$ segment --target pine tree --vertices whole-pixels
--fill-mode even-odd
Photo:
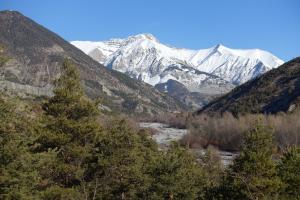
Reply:
[[[16,110],[17,105],[11,102],[13,99],[8,99],[0,98],[0,199],[38,199],[38,193],[35,189],[39,183],[39,176],[34,164],[38,160],[30,151],[30,146],[32,145],[33,137],[33,133],[32,126],[28,126],[29,122],[25,118],[24,114]]]
[[[284,184],[283,187],[282,194],[281,194],[283,199],[290,199],[299,200],[300,198],[300,148],[296,147],[290,147],[284,154],[278,166],[278,170],[279,176]]]
[[[41,174],[44,180],[43,186],[45,191],[44,199],[50,199],[51,195],[55,190],[55,195],[63,197],[66,199],[80,198],[87,193],[78,191],[85,191],[86,184],[85,175],[85,169],[86,161],[90,154],[94,137],[101,129],[97,122],[98,110],[96,104],[85,97],[81,87],[79,74],[74,65],[68,58],[63,62],[61,77],[55,83],[54,96],[50,98],[48,102],[44,103],[43,108],[45,117],[41,121],[40,135],[36,141],[38,145],[36,149],[36,153],[45,153],[49,152],[54,158],[47,161],[47,165],[41,169]]]
[[[201,164],[203,168],[203,170],[205,174],[205,187],[204,198],[201,199],[212,199],[217,191],[218,191],[218,187],[220,186],[221,178],[224,174],[224,170],[222,165],[220,156],[214,148],[210,147],[209,147],[205,153],[204,155],[200,156],[201,160]]]
[[[218,185],[220,181],[220,177],[221,177],[223,173],[223,169],[220,156],[217,152],[217,150],[210,146],[202,157],[202,164],[204,171],[208,174],[206,175],[210,177],[208,179],[209,183],[209,187],[213,187]]]
[[[154,160],[150,169],[150,174],[153,179],[151,186],[148,192],[148,199],[202,199],[204,193],[204,189],[206,185],[206,181],[204,172],[195,158],[184,149],[180,147],[178,143],[173,143],[170,147],[166,152],[161,152],[161,155]]]
[[[99,135],[95,140],[95,144],[93,149],[92,158],[89,164],[89,176],[95,179],[94,183],[97,187],[92,188],[96,199],[139,199],[144,197],[144,193],[149,186],[151,180],[146,171],[148,163],[150,162],[152,158],[157,152],[157,148],[153,141],[150,140],[142,133],[137,132],[128,126],[125,120],[116,119],[111,122],[109,127],[106,128],[103,133]]]
[[[274,199],[278,198],[278,191],[281,185],[280,179],[277,176],[275,163],[272,159],[273,148],[272,137],[272,129],[259,124],[247,133],[245,139],[242,149],[238,157],[234,161],[233,165],[229,168],[228,173],[220,189],[221,193],[216,199],[247,199],[251,200],[262,199]]]

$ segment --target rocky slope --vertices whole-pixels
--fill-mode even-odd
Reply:
[[[199,111],[198,113],[218,114],[226,112],[230,112],[236,115],[238,114],[251,113],[267,113],[290,112],[296,109],[300,106],[300,56],[282,65],[276,69],[274,69],[257,78],[246,83],[236,88],[226,95],[209,104]]]
[[[182,105],[172,98],[162,93],[145,83],[132,79],[121,73],[107,68],[100,64],[66,41],[57,35],[19,13],[14,11],[0,11],[0,45],[4,47],[5,54],[11,58],[0,70],[0,89],[19,95],[28,95],[47,96],[52,95],[53,82],[60,74],[60,67],[63,59],[67,57],[72,59],[78,67],[87,95],[93,98],[102,98],[103,106],[106,110],[121,111],[131,113],[155,113],[164,112],[168,110],[173,111],[183,109]]]
[[[180,49],[168,46],[161,43],[151,34],[141,34],[122,39],[112,39],[108,41],[99,42],[81,41],[70,42],[79,48],[96,60],[108,67],[129,75],[134,78],[141,80],[154,86],[162,84],[166,84],[170,79],[180,83],[191,93],[197,93],[201,96],[216,96],[229,91],[236,86],[258,76],[283,63],[284,62],[268,52],[257,49],[244,50],[230,49],[220,44],[208,49],[196,50]],[[199,99],[191,103],[200,106],[206,102]],[[189,98],[190,94],[188,92],[186,98]],[[163,90],[166,92],[172,93],[167,90]]]

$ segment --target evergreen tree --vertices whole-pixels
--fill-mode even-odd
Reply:
[[[150,187],[148,193],[148,199],[202,199],[204,192],[203,192],[206,185],[206,180],[203,171],[198,163],[195,158],[191,155],[184,149],[180,147],[178,143],[173,143],[170,147],[166,152],[161,152],[161,155],[155,159],[150,170],[150,174],[153,179]]]
[[[43,106],[45,116],[41,122],[40,134],[36,142],[38,145],[35,152],[42,153],[49,152],[49,158],[55,154],[54,159],[47,160],[47,165],[41,170],[41,174],[44,180],[45,199],[58,199],[56,198],[50,198],[52,193],[55,192],[55,195],[65,199],[81,198],[83,195],[87,195],[85,191],[86,184],[85,173],[86,160],[90,155],[93,140],[96,134],[101,129],[97,122],[97,118],[98,110],[96,105],[85,97],[80,84],[80,77],[73,63],[67,58],[63,64],[61,77],[55,83],[54,96],[49,99]]]
[[[290,199],[299,200],[300,198],[300,148],[294,147],[290,147],[292,148],[288,148],[287,152],[285,152],[278,166],[278,172],[281,179],[284,184],[283,186],[282,197],[284,199]]]
[[[207,180],[208,180],[208,183],[209,187],[214,187],[218,185],[220,181],[220,177],[221,177],[223,173],[223,169],[221,161],[220,155],[218,155],[217,150],[211,147],[210,146],[202,157],[202,163],[203,169],[209,177]]]
[[[0,98],[0,199],[38,199],[38,192],[34,189],[38,186],[39,180],[39,176],[34,164],[37,159],[31,154],[30,149],[33,140],[32,135],[33,130],[21,112],[16,110],[16,104],[7,101],[13,101],[10,99]]]
[[[233,165],[229,168],[228,173],[223,183],[222,187],[220,187],[221,194],[217,195],[214,199],[247,199],[251,200],[262,199],[274,199],[278,198],[278,191],[281,185],[281,183],[276,173],[276,167],[274,162],[272,159],[273,146],[272,139],[272,129],[259,124],[247,133],[245,139],[242,149],[238,157],[234,161]]]
[[[205,154],[200,157],[202,161],[201,164],[203,168],[205,175],[205,185],[206,185],[203,199],[211,199],[213,198],[217,190],[218,192],[218,187],[220,186],[221,178],[224,174],[224,170],[222,165],[220,156],[214,148],[209,147],[205,153]]]
[[[157,151],[157,148],[153,141],[148,138],[142,133],[137,132],[128,126],[125,120],[115,120],[109,124],[111,126],[106,128],[103,133],[99,134],[95,141],[92,155],[93,155],[89,165],[89,176],[93,178],[95,186],[93,190],[96,199],[143,199],[146,190],[149,186],[151,180],[146,171],[148,164]]]

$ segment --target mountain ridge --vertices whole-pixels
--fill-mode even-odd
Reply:
[[[175,58],[189,64],[195,68],[201,71],[212,73],[217,66],[198,66],[208,60],[211,55],[218,53],[225,54],[231,56],[233,55],[254,60],[256,59],[262,62],[266,67],[271,68],[278,66],[284,62],[267,51],[256,49],[231,49],[221,44],[218,44],[210,48],[197,50],[193,50],[184,48],[178,48],[165,45],[161,43],[151,34],[139,34],[134,36],[130,36],[124,39],[112,39],[104,41],[97,42],[87,41],[71,41],[72,44],[78,47],[82,50],[87,54],[88,54],[93,50],[97,49],[102,52],[108,56],[110,56],[121,48],[123,50],[119,53],[129,53],[124,51],[127,48],[134,47],[138,46],[147,50],[153,47],[158,49],[162,55],[160,57],[167,58]],[[104,64],[108,65],[111,61],[106,61]],[[180,51],[178,52],[173,52],[175,50]],[[204,69],[206,68],[213,68],[211,69]],[[109,60],[112,58],[107,58]]]

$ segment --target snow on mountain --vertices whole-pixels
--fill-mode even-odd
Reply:
[[[237,49],[231,49],[219,44],[211,48],[199,50],[193,50],[176,48],[165,45],[161,43],[151,34],[138,34],[140,35],[131,36],[125,39],[113,39],[106,41],[97,42],[85,41],[73,41],[71,43],[96,60],[106,66],[121,72],[125,73],[134,78],[139,79],[154,86],[158,84],[166,83],[169,80],[175,80],[187,87],[190,92],[215,93],[221,93],[215,88],[221,88],[226,90],[230,90],[235,86],[243,83],[257,76],[281,65],[283,61],[268,52],[257,49],[249,49],[245,50]]]

